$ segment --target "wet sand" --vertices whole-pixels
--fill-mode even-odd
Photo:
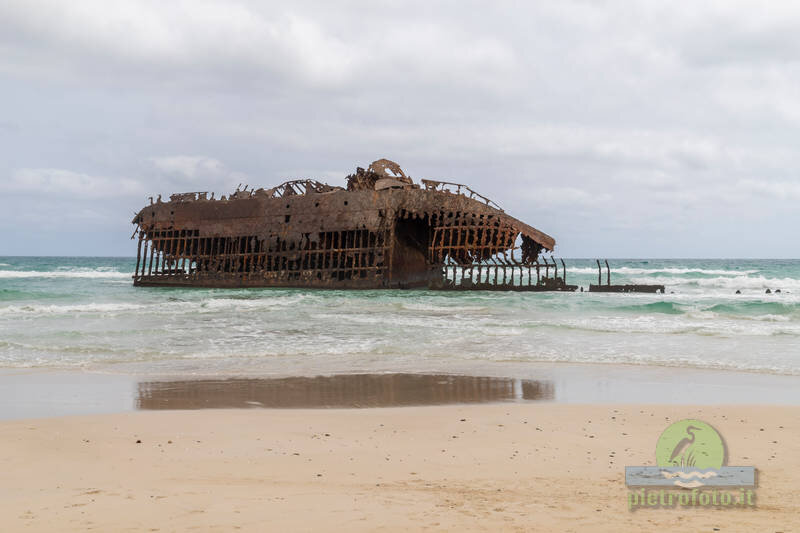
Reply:
[[[81,531],[91,528],[101,531],[226,531],[305,530],[392,531],[425,530],[657,531],[680,529],[690,531],[790,531],[798,529],[800,470],[800,408],[783,406],[578,405],[521,402],[513,403],[353,409],[266,409],[150,411],[1,422],[0,459],[4,474],[0,483],[0,531]],[[735,509],[691,508],[629,510],[624,466],[653,464],[656,439],[671,421],[695,416],[712,424],[726,439],[730,465],[754,465],[758,470],[756,507]]]
[[[354,408],[499,402],[510,403],[546,402],[590,404],[685,404],[689,405],[742,404],[800,405],[800,376],[626,365],[536,364],[495,364],[485,367],[470,367],[461,375],[457,366],[444,373],[440,370],[426,373],[365,373],[318,376],[230,376],[220,375],[170,376],[143,376],[86,372],[0,371],[0,420],[160,409],[245,408]]]

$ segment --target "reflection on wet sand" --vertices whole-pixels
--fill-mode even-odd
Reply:
[[[410,374],[356,374],[326,376],[253,379],[195,380],[142,382],[138,384],[137,409],[190,409],[267,407],[271,408],[378,407],[531,400],[552,400],[554,396],[553,382],[487,377]]]

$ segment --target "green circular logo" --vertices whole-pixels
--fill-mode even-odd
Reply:
[[[659,439],[656,448],[656,457],[657,465],[663,467],[691,467],[699,469],[715,468],[719,470],[725,463],[725,446],[719,433],[710,425],[705,422],[694,419],[685,419],[672,424],[664,430]]]

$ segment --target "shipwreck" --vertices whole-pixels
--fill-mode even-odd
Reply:
[[[541,255],[555,248],[554,238],[505,213],[497,204],[462,184],[422,179],[416,184],[396,163],[382,158],[346,177],[346,188],[308,179],[288,181],[270,189],[240,187],[228,197],[215,198],[206,192],[173,193],[169,201],[153,200],[136,214],[134,238],[138,236],[137,261],[133,281],[136,286],[237,287],[304,287],[354,289],[403,288],[572,291],[577,287],[566,284],[566,269]]]

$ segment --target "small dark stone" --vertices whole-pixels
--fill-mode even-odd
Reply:
[[[143,442],[139,439],[137,439],[136,442],[137,444],[141,444]]]
[[[781,293],[781,290],[779,289],[777,289],[773,292],[777,293]]]
[[[737,289],[735,292],[735,294],[741,294],[741,291]]]
[[[765,292],[767,294],[771,294],[772,292],[768,287]]]

